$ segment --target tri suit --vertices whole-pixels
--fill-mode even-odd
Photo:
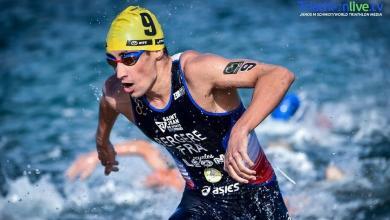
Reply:
[[[215,113],[206,111],[195,102],[190,93],[180,63],[180,54],[173,56],[172,70],[171,91],[169,102],[163,109],[158,109],[150,105],[145,96],[138,98],[131,98],[135,125],[141,129],[144,134],[159,144],[165,146],[175,160],[177,166],[186,182],[186,186],[180,203],[176,211],[169,219],[289,219],[288,213],[280,192],[274,172],[261,147],[254,132],[249,134],[248,155],[255,164],[253,168],[256,172],[256,179],[247,184],[242,184],[232,179],[224,169],[224,158],[231,129],[246,109],[242,103],[235,109],[229,112]]]

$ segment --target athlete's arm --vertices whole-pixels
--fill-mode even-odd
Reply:
[[[120,82],[114,74],[107,79],[104,85],[103,91],[103,95],[100,100],[99,111],[99,119],[98,126],[96,134],[96,145],[99,158],[103,166],[105,166],[105,174],[108,175],[112,171],[118,171],[118,163],[115,159],[115,155],[116,153],[112,145],[109,140],[110,133],[113,126],[119,114],[123,114],[129,121],[133,122],[133,115],[131,106],[130,97],[124,92]]]
[[[232,129],[225,158],[225,169],[231,177],[240,182],[245,183],[252,179],[255,179],[255,171],[248,169],[245,165],[250,167],[254,165],[247,154],[248,134],[266,118],[281,100],[294,80],[294,74],[285,68],[280,66],[261,63],[257,61],[241,59],[233,60],[226,59],[222,57],[210,54],[199,54],[190,59],[188,59],[185,66],[187,74],[195,81],[201,79],[204,89],[211,92],[215,89],[249,88],[254,88],[252,100],[247,110],[236,123]]]
[[[106,94],[111,92],[109,92],[110,87],[109,86],[109,81],[107,81],[103,90],[103,95],[100,99],[99,108],[99,113],[98,124],[96,134],[96,147],[98,155],[99,161],[100,159],[102,165],[105,166],[105,174],[108,175],[113,171],[115,172],[118,171],[118,166],[117,168],[118,163],[115,159],[116,153],[112,144],[109,139],[112,128],[119,114],[115,109],[114,99],[110,99]]]

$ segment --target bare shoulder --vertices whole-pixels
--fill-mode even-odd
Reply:
[[[209,81],[211,77],[209,73],[214,69],[222,68],[220,66],[225,65],[226,59],[220,56],[214,54],[197,52],[197,51],[190,50],[182,53],[180,60],[181,60],[181,65],[185,74],[186,79],[198,81],[199,80],[205,82]]]
[[[184,52],[183,52],[181,56],[182,64],[184,64],[186,66],[195,66],[198,64],[213,63],[211,62],[218,61],[222,61],[226,60],[226,59],[220,56],[214,54],[208,53],[201,53],[193,50],[189,50]]]
[[[120,81],[114,76],[116,75],[111,75],[111,76],[107,78],[104,84],[103,89],[103,96],[106,101],[109,102],[112,107],[115,107],[116,103],[118,99],[121,95],[121,88]]]
[[[181,62],[182,66],[184,66],[195,58],[196,58],[202,55],[202,54],[194,50],[188,50],[184,52],[183,52],[180,57]]]
[[[239,103],[239,98],[236,89],[230,86],[223,88],[218,88],[215,86],[218,79],[223,73],[223,71],[227,64],[230,60],[220,56],[208,53],[201,53],[194,51],[186,51],[181,56],[181,63],[190,92],[196,103],[198,104],[208,111],[213,112],[225,112],[236,108]]]
[[[285,68],[279,66],[263,63],[255,60],[245,59],[230,59],[214,54],[202,54],[195,52],[188,52],[188,56],[185,52],[182,64],[183,69],[185,72],[185,77],[190,83],[199,84],[205,84],[206,88],[224,89],[235,88],[253,88],[258,78],[268,75],[274,72],[286,72]]]
[[[121,88],[120,82],[116,77],[115,75],[111,75],[111,76],[107,78],[104,84],[103,91],[104,95],[107,97],[112,97],[119,93],[120,91],[120,86]]]

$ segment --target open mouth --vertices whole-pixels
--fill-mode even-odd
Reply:
[[[132,93],[134,91],[134,87],[132,86],[135,84],[131,83],[122,83],[123,88],[126,93]]]
[[[128,88],[129,88],[134,84],[132,83],[122,83],[123,87]]]

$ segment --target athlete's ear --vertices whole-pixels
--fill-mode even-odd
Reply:
[[[164,57],[164,52],[162,48],[161,50],[155,51],[150,51],[151,54],[155,57],[156,57],[156,60],[159,61]]]

